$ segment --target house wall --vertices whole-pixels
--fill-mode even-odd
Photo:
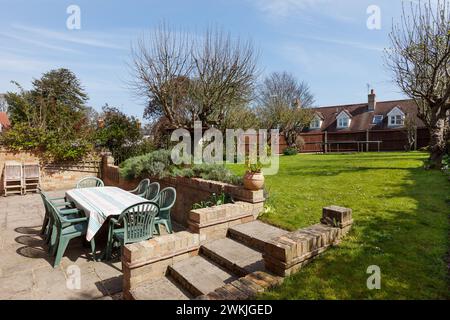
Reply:
[[[5,161],[30,162],[36,162],[40,163],[41,175],[41,188],[47,191],[68,189],[73,188],[80,179],[89,176],[98,176],[100,169],[100,159],[98,155],[93,155],[89,157],[84,161],[68,163],[69,162],[61,163],[47,162],[39,153],[19,152],[12,152],[0,148],[0,172],[1,176],[0,180],[0,195],[3,195],[4,191],[4,184],[3,182],[4,176],[3,170]]]

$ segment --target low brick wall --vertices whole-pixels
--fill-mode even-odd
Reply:
[[[174,187],[177,191],[177,201],[171,211],[173,220],[187,228],[189,225],[189,215],[192,208],[193,204],[198,203],[207,199],[214,193],[219,194],[223,192],[230,194],[236,201],[241,201],[259,205],[256,207],[261,207],[264,202],[264,190],[254,191],[247,190],[242,187],[220,182],[201,179],[197,178],[171,177],[161,179],[150,177],[151,182],[158,182],[162,188],[169,187]],[[136,187],[141,179],[137,179],[127,180],[120,176],[119,167],[113,165],[115,159],[105,156],[102,159],[102,168],[101,177],[106,185],[116,186],[126,190],[130,190]]]
[[[0,181],[0,195],[3,195],[3,170],[5,161],[30,162],[35,162],[40,163],[41,171],[41,188],[48,191],[57,190],[61,190],[74,188],[77,182],[81,179],[88,176],[98,176],[100,172],[100,157],[94,155],[84,161],[76,162],[61,162],[57,163],[45,162],[39,154],[37,154],[26,152],[13,152],[2,149],[0,149],[0,172],[1,176]]]
[[[205,240],[211,240],[223,238],[227,235],[228,228],[238,224],[249,222],[255,220],[263,209],[263,202],[259,203],[238,202],[227,204],[212,207],[193,210],[189,212],[188,222],[189,230],[202,236],[204,236]]]
[[[334,206],[323,208],[322,223],[298,230],[273,239],[265,244],[263,256],[266,269],[280,276],[287,276],[295,272],[312,259],[324,251],[330,246],[338,244],[343,236],[349,231],[353,222],[351,209]]]
[[[123,294],[125,299],[132,299],[131,290],[143,282],[160,278],[165,275],[167,268],[177,262],[198,254],[201,239],[201,235],[185,231],[174,233],[156,237],[147,241],[127,245],[123,247],[122,261],[123,281]]]

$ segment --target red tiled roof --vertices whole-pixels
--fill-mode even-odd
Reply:
[[[375,111],[368,111],[368,103],[346,105],[342,105],[314,108],[314,110],[323,116],[323,122],[320,129],[309,129],[308,132],[319,131],[327,131],[331,132],[342,131],[355,131],[376,130],[381,130],[388,129],[388,123],[387,114],[396,107],[400,108],[404,112],[406,116],[413,116],[417,117],[417,106],[413,100],[397,100],[393,101],[381,101],[376,103]],[[351,122],[349,128],[337,129],[336,118],[343,110],[351,115]],[[379,125],[372,124],[374,115],[383,115],[383,122]],[[417,125],[419,128],[424,126],[423,122],[417,118]]]
[[[6,128],[10,126],[10,122],[8,116],[6,112],[0,112],[0,123],[3,127],[7,127]]]

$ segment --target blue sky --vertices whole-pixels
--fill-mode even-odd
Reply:
[[[164,20],[175,27],[185,29],[193,33],[200,33],[209,25],[217,25],[237,37],[252,39],[260,53],[259,65],[263,75],[275,71],[289,71],[299,79],[309,83],[319,106],[362,102],[367,100],[367,83],[374,87],[380,101],[404,98],[391,81],[389,72],[383,67],[382,50],[389,45],[388,36],[393,18],[399,19],[401,11],[401,1],[393,0],[186,0],[143,1],[135,0],[120,1],[116,0],[65,1],[61,0],[0,0],[0,92],[13,90],[14,86],[9,82],[14,79],[28,89],[32,79],[51,69],[62,67],[71,68],[81,80],[90,98],[89,104],[98,110],[106,103],[116,106],[127,113],[141,117],[144,108],[127,87],[126,82],[129,78],[127,66],[131,43]],[[81,8],[81,30],[70,30],[66,28],[67,7],[74,4]],[[369,5],[377,5],[381,10],[381,30],[369,30],[365,24],[370,15],[366,12]]]

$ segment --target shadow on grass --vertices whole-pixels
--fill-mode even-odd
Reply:
[[[261,298],[278,299],[445,299],[450,298],[448,289],[449,283],[447,263],[450,206],[446,202],[446,195],[450,193],[450,184],[440,172],[428,171],[418,168],[401,168],[408,173],[394,192],[384,194],[380,201],[392,201],[393,207],[380,210],[365,208],[353,213],[354,227],[338,247],[330,249],[295,275],[287,278],[282,286],[263,294]],[[369,290],[366,284],[368,277],[367,268],[373,264],[381,268],[381,290]],[[380,168],[356,168],[352,170],[334,170],[338,172],[376,170]],[[315,170],[311,175],[318,175]],[[394,168],[381,168],[385,170],[389,170]]]

